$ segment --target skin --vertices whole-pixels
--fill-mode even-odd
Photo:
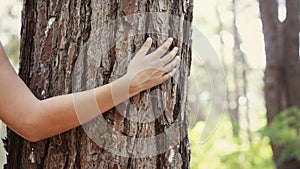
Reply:
[[[0,92],[2,97],[0,100],[0,119],[10,127],[14,131],[24,138],[32,142],[35,142],[58,134],[76,127],[92,119],[131,97],[143,91],[160,84],[170,79],[175,74],[177,65],[180,59],[176,55],[178,50],[175,46],[171,52],[167,53],[173,39],[169,38],[166,42],[152,53],[147,54],[152,44],[152,39],[148,38],[141,48],[137,53],[128,66],[127,73],[120,78],[106,85],[98,87],[94,89],[74,94],[63,95],[43,100],[38,100],[19,77],[11,65],[0,41]]]

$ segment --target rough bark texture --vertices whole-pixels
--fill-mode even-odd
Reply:
[[[130,158],[130,151],[124,156],[119,156],[104,149],[87,136],[86,130],[100,129],[104,130],[108,126],[99,124],[96,119],[85,125],[56,136],[34,144],[27,142],[9,129],[7,143],[8,161],[4,168],[10,169],[29,168],[28,158],[33,146],[36,159],[35,167],[48,169],[63,168],[135,168],[189,168],[190,154],[190,148],[187,135],[188,121],[186,108],[187,86],[187,78],[189,74],[191,59],[191,42],[192,0],[169,1],[165,0],[160,1],[142,0],[105,0],[101,1],[91,0],[33,0],[24,0],[22,23],[20,76],[38,98],[43,99],[58,95],[90,89],[110,82],[124,74],[131,57],[140,47],[147,36],[151,36],[155,41],[154,46],[158,46],[169,36],[175,37],[175,41],[172,46],[180,47],[181,62],[179,71],[176,76],[164,84],[143,93],[131,99],[132,104],[145,113],[145,117],[149,114],[160,115],[156,120],[146,123],[139,123],[123,117],[119,114],[134,114],[135,109],[131,109],[124,103],[120,105],[121,109],[113,109],[103,114],[108,124],[118,132],[133,138],[141,138],[155,136],[163,132],[173,125],[172,131],[167,135],[165,140],[157,139],[155,143],[158,149],[169,145],[168,141],[180,142],[158,155],[140,158]],[[123,18],[128,15],[147,12],[158,12],[171,15],[166,18],[153,17],[152,15],[142,15]],[[114,133],[107,132],[99,134],[100,139],[114,139]],[[134,147],[136,143],[124,140],[121,149]],[[145,144],[145,151],[149,147]]]
[[[268,122],[271,122],[274,117],[281,111],[286,108],[293,106],[300,107],[300,93],[298,89],[300,85],[300,72],[299,49],[299,10],[300,2],[297,0],[286,0],[287,14],[287,19],[282,23],[278,21],[278,3],[274,0],[260,0],[260,8],[263,25],[263,29],[265,41],[267,60],[267,65],[265,75],[265,93],[267,112]],[[287,161],[282,164],[277,164],[278,169],[286,169],[299,168],[300,163],[295,160]],[[273,146],[274,160],[277,161],[281,151],[279,147]]]

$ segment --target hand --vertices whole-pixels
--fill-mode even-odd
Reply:
[[[170,79],[174,75],[176,71],[176,67],[180,60],[179,56],[176,56],[178,49],[177,47],[173,48],[172,51],[166,54],[173,40],[174,39],[170,38],[161,46],[153,52],[147,55],[147,53],[151,47],[152,43],[152,39],[148,38],[141,48],[134,57],[131,61],[128,66],[127,74],[125,76],[129,77],[130,81],[130,91],[135,91],[136,94],[147,89],[151,88],[164,82]]]

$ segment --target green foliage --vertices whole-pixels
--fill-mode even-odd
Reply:
[[[204,122],[198,122],[190,132],[189,135],[192,147],[191,169],[196,169],[254,169],[258,168],[269,169],[274,169],[274,165],[272,159],[272,152],[268,137],[260,137],[259,133],[255,132],[252,132],[253,140],[251,145],[247,140],[247,135],[243,134],[238,138],[233,137],[231,123],[228,117],[224,116],[220,125],[212,137],[205,144],[200,144],[199,140],[201,135],[202,130],[204,126]]]
[[[18,67],[17,66],[19,62],[19,49],[20,41],[19,37],[18,37],[15,35],[9,35],[9,39],[8,43],[4,46],[6,52],[10,60],[14,67]]]
[[[272,121],[269,126],[265,128],[262,132],[262,133],[270,138],[273,145],[278,146],[282,148],[282,152],[280,155],[278,163],[282,163],[284,161],[289,160],[296,159],[294,160],[300,161],[300,132],[299,134],[300,128],[300,109],[293,107],[288,109],[287,109],[278,114]]]
[[[22,1],[18,0],[12,0],[8,1],[3,1],[3,3],[1,3],[0,12],[0,38],[2,45],[4,45],[5,50],[11,62],[16,69],[17,69],[19,60],[19,49],[20,41],[21,15]]]

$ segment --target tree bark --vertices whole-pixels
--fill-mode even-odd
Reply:
[[[43,99],[63,94],[82,91],[106,84],[126,73],[127,64],[149,35],[154,39],[154,47],[160,46],[169,36],[175,39],[172,45],[180,47],[181,64],[178,72],[170,81],[138,95],[99,116],[99,117],[80,127],[34,144],[26,141],[9,129],[6,147],[8,153],[5,168],[10,169],[28,168],[32,167],[28,158],[33,147],[36,162],[33,167],[49,169],[60,168],[177,168],[189,168],[190,154],[190,148],[187,133],[188,126],[187,107],[187,79],[189,75],[191,60],[191,27],[193,4],[192,0],[169,1],[129,0],[106,0],[102,1],[84,0],[67,0],[63,1],[57,0],[24,0],[22,16],[20,76],[38,98]],[[143,138],[154,138],[153,145],[143,145]],[[149,119],[145,123],[135,120],[136,115],[143,119]],[[120,140],[118,135],[123,135],[126,139]],[[151,122],[151,116],[156,117]],[[110,132],[109,128],[117,132]],[[111,150],[109,146],[116,148]],[[105,123],[100,122],[103,118]]]
[[[289,107],[294,106],[300,107],[300,91],[297,89],[300,85],[300,72],[299,49],[299,12],[300,1],[294,0],[286,0],[287,13],[287,17],[285,21],[281,23],[278,19],[278,5],[276,1],[272,0],[260,0],[260,9],[264,35],[265,39],[265,45],[267,60],[267,65],[265,73],[265,93],[267,113],[268,123],[270,123],[275,116],[283,110]],[[286,169],[299,168],[300,162],[295,160],[291,160],[278,164],[277,161],[282,150],[278,147],[273,145],[272,147],[275,161],[279,169]]]

